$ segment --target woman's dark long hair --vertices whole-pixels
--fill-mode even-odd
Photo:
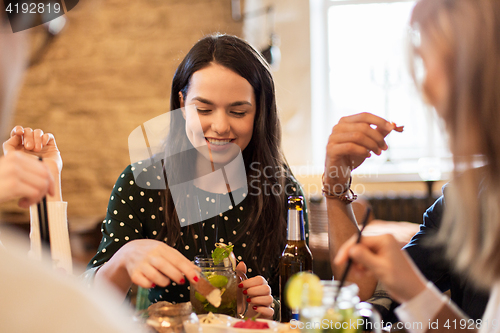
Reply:
[[[237,241],[249,231],[255,241],[249,242],[246,249],[249,253],[249,258],[258,257],[260,262],[275,262],[284,245],[286,233],[286,197],[285,188],[286,174],[290,172],[281,150],[281,127],[276,105],[274,83],[269,66],[260,53],[240,38],[227,35],[210,35],[198,41],[187,54],[177,69],[172,82],[170,105],[171,110],[180,109],[179,91],[185,99],[193,73],[212,64],[217,64],[228,68],[247,80],[253,88],[256,101],[256,113],[251,141],[242,153],[247,173],[247,180],[249,184],[249,194],[245,200],[250,200],[248,206],[250,210],[244,223],[246,230],[238,235]],[[167,186],[164,196],[165,224],[158,238],[166,239],[168,245],[175,246],[180,237],[180,226],[170,190]],[[176,117],[171,121],[170,130],[171,144],[188,149],[191,145],[185,133],[185,121],[183,117]],[[182,166],[185,170],[187,164],[176,158],[177,166],[168,166],[174,168]],[[264,172],[265,167],[273,172]],[[255,265],[259,271],[260,265]]]

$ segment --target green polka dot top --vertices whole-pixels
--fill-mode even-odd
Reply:
[[[137,185],[134,176],[134,172],[138,168],[142,169],[141,165],[134,164],[127,167],[119,177],[111,193],[106,216],[102,224],[102,239],[97,252],[88,265],[88,270],[94,270],[105,263],[126,243],[138,239],[157,239],[160,232],[165,223],[164,212],[161,200],[161,192],[157,190],[142,188]],[[277,298],[279,294],[279,284],[277,272],[278,261],[281,253],[276,253],[274,262],[261,263],[257,257],[250,258],[245,250],[250,243],[257,242],[256,246],[260,246],[257,239],[253,239],[249,231],[245,232],[244,224],[249,202],[246,198],[246,192],[242,190],[232,191],[233,197],[242,196],[242,201],[235,206],[229,205],[224,213],[213,216],[214,208],[219,196],[226,195],[213,193],[200,190],[199,203],[202,218],[201,222],[189,226],[181,227],[180,239],[174,246],[178,251],[192,261],[196,255],[203,254],[201,238],[205,241],[208,254],[215,248],[214,243],[221,242],[234,245],[234,253],[237,259],[245,262],[248,268],[247,273],[248,278],[255,276],[259,268],[262,274],[271,287],[273,295]],[[149,291],[150,302],[167,301],[174,303],[189,301],[189,282],[184,285],[173,283],[165,288],[157,286]],[[302,189],[294,178],[290,176],[287,180],[287,197],[291,195],[303,195]],[[152,165],[145,169],[150,172],[154,169],[161,169],[161,165]],[[306,209],[305,220],[306,237],[308,237],[308,222]],[[203,220],[203,215],[212,217]],[[246,233],[243,237],[239,237],[242,232]],[[261,267],[257,267],[259,262]]]

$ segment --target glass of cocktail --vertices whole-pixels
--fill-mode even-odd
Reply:
[[[196,256],[194,261],[196,265],[200,267],[205,278],[215,287],[221,290],[221,303],[219,307],[210,304],[207,299],[192,287],[190,289],[190,298],[194,311],[198,314],[205,314],[210,312],[220,314],[224,314],[241,319],[246,313],[248,305],[242,292],[238,285],[242,281],[246,279],[246,275],[239,271],[234,271],[230,260],[227,258],[216,264],[213,258],[208,258],[200,256]]]
[[[359,287],[353,283],[346,283],[338,292],[339,281],[331,280],[321,280],[322,290],[322,302],[313,306],[308,300],[308,296],[307,287],[303,289],[302,304],[300,311],[300,324],[301,332],[314,333],[340,332],[347,333],[362,333],[367,325],[369,330],[377,333],[381,333],[381,321],[380,317],[376,311],[372,309],[370,304],[361,302],[358,296]],[[339,292],[338,298],[335,296]]]

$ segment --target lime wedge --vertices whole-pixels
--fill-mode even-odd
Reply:
[[[323,292],[320,279],[317,275],[307,272],[300,272],[290,277],[286,285],[285,290],[286,299],[289,307],[293,309],[296,308],[301,308],[305,306],[320,306],[322,303]]]
[[[195,298],[202,303],[203,303],[207,302],[206,298],[202,295],[196,291],[195,292]]]
[[[213,286],[217,288],[221,288],[227,285],[228,281],[228,279],[227,277],[222,275],[217,275],[216,274],[208,276],[208,280],[212,286]]]

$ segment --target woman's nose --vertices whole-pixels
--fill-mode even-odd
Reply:
[[[229,121],[225,112],[219,111],[215,113],[211,126],[211,129],[218,134],[221,135],[228,133],[230,130],[230,126]]]

